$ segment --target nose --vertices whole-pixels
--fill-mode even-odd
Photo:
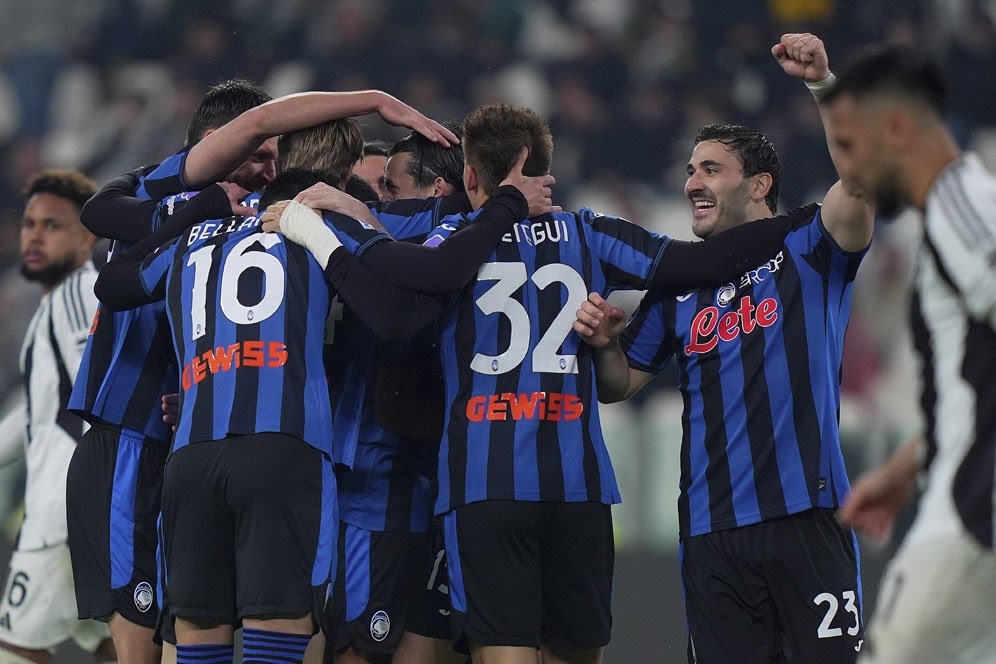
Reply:
[[[701,180],[695,172],[688,175],[688,177],[685,184],[684,191],[687,197],[693,192],[702,189]]]

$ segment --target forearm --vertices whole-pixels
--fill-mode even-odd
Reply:
[[[788,233],[805,221],[802,215],[783,215],[772,218],[739,225],[701,242],[672,241],[666,249],[653,275],[650,288],[678,292],[682,292],[718,286],[737,278],[747,271],[769,260],[781,250]]]
[[[80,216],[81,223],[96,236],[130,243],[138,242],[150,232],[153,218],[159,202],[135,197],[134,193],[138,183],[138,178],[133,172],[111,180],[83,206]]]
[[[912,481],[921,469],[924,457],[923,450],[924,441],[922,437],[916,436],[894,452],[886,462],[890,474],[897,479]]]
[[[630,368],[625,354],[617,339],[601,347],[594,349],[593,356],[595,367],[596,385],[598,393],[598,400],[603,403],[611,403],[624,400],[631,395],[631,383]]]
[[[231,122],[205,137],[191,150],[184,164],[183,178],[191,189],[198,189],[222,179],[257,149],[262,142],[274,136],[307,128],[333,120],[376,112],[387,97],[383,92],[369,90],[353,92],[307,92],[288,95],[268,102],[246,112]]]
[[[191,225],[207,219],[223,217],[231,208],[227,195],[221,187],[211,186],[195,197],[181,210],[175,213],[155,231],[147,235],[131,247],[114,258],[101,270],[94,287],[94,292],[100,301],[109,309],[116,311],[134,308],[156,300],[143,287],[141,281],[141,267],[145,258],[161,246],[185,232]]]
[[[325,270],[326,279],[342,300],[380,340],[392,342],[408,340],[442,313],[445,307],[445,301],[439,298],[397,287],[376,275],[363,265],[344,248],[340,247],[332,252]]]
[[[474,221],[434,247],[400,242],[381,242],[365,250],[360,261],[396,285],[427,293],[444,294],[456,291],[473,278],[483,263],[514,224],[528,216],[528,204],[520,191],[514,187],[507,186],[500,188]]]

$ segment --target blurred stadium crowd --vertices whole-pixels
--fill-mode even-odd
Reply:
[[[794,207],[825,191],[836,177],[827,153],[818,111],[809,93],[777,67],[768,50],[781,33],[805,30],[821,35],[830,50],[831,68],[859,44],[882,40],[912,43],[935,53],[946,66],[952,93],[951,120],[963,144],[979,150],[991,165],[996,157],[996,86],[977,84],[996,71],[996,0],[495,0],[179,0],[4,0],[4,21],[0,23],[0,271],[0,341],[7,350],[19,348],[38,290],[19,277],[17,240],[21,185],[30,174],[50,166],[78,167],[100,182],[175,151],[182,144],[187,120],[208,85],[229,77],[258,80],[274,96],[307,89],[384,89],[440,121],[460,117],[479,104],[499,100],[530,107],[549,118],[556,142],[553,172],[559,180],[555,194],[567,209],[583,205],[609,210],[658,231],[690,239],[688,206],[680,194],[695,129],[713,121],[745,123],[769,134],[788,166],[782,187],[782,209]],[[917,226],[902,222],[877,231],[871,253],[859,273],[843,373],[842,430],[852,476],[916,430],[915,375],[905,331],[907,282]],[[621,547],[667,548],[676,542],[677,453],[680,440],[680,403],[664,375],[650,396],[605,410],[603,418],[626,501],[616,513]],[[17,385],[17,353],[11,350],[0,356],[0,401]],[[401,135],[393,128],[371,122],[363,126],[368,139],[394,140]]]

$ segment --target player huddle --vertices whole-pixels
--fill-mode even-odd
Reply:
[[[0,616],[0,662],[45,661],[49,649],[78,629],[73,623],[46,624],[43,595],[11,593],[19,574],[36,579],[55,556],[70,557],[79,618],[108,622],[120,662],[158,662],[160,642],[175,643],[177,662],[211,664],[233,661],[234,631],[241,628],[245,662],[465,662],[600,662],[610,637],[614,553],[611,509],[621,498],[599,423],[598,403],[628,398],[674,357],[684,403],[679,509],[690,662],[797,662],[896,661],[884,641],[866,649],[855,536],[835,518],[849,491],[837,430],[841,357],[854,277],[872,237],[874,200],[894,184],[894,163],[869,176],[855,151],[855,117],[834,120],[864,96],[860,61],[834,87],[822,41],[811,35],[785,35],[771,51],[787,74],[805,81],[821,105],[831,156],[842,177],[821,203],[776,214],[782,163],[767,138],[743,126],[710,124],[695,138],[685,189],[699,242],[680,242],[586,207],[571,213],[552,204],[553,138],[546,123],[530,110],[496,103],[473,110],[459,126],[439,124],[383,92],[303,93],[273,100],[244,80],[219,84],[207,94],[191,122],[186,145],[173,156],[110,181],[82,208],[81,223],[116,244],[98,278],[83,258],[48,282],[55,294],[88,281],[99,301],[82,351],[57,372],[58,404],[90,424],[75,450],[61,456],[68,528],[16,552]],[[368,159],[356,117],[371,112],[414,131],[392,148],[371,183],[351,175]],[[604,298],[620,288],[648,291],[630,325]],[[894,83],[891,71],[908,61],[894,54],[870,89],[919,96],[919,87]],[[83,304],[67,310],[80,334]]]

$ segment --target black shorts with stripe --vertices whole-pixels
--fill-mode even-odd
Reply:
[[[153,628],[158,618],[156,546],[163,472],[168,451],[167,444],[131,430],[97,421],[84,435],[70,462],[67,478],[67,514],[68,536],[79,618],[107,620],[115,611],[132,623]]]

